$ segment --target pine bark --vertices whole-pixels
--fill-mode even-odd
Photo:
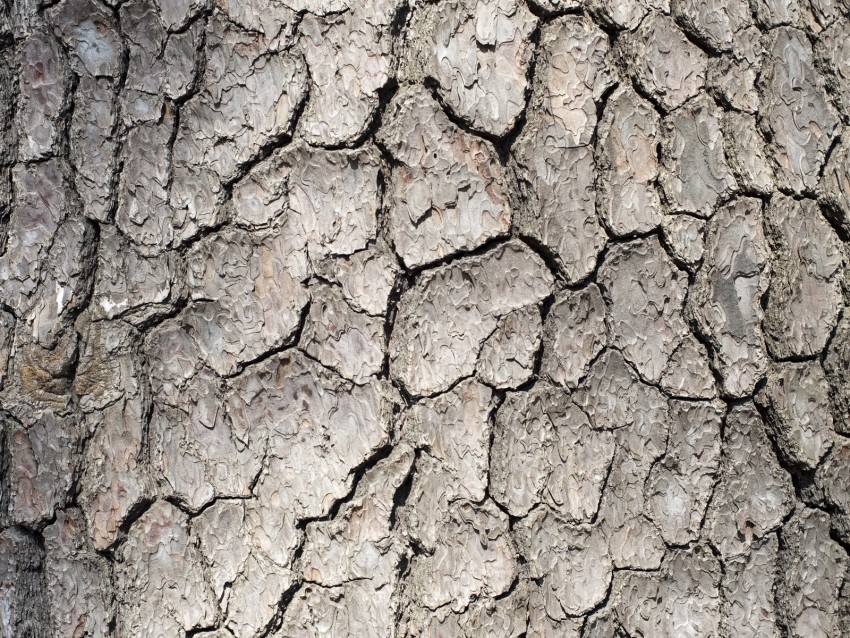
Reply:
[[[843,0],[10,0],[0,10],[0,638],[440,638],[835,637],[850,635],[850,203],[850,6]]]

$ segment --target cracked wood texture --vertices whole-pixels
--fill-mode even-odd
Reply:
[[[0,638],[840,638],[850,635],[850,6],[847,0],[6,0],[0,8]]]

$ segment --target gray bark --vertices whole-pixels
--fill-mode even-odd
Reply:
[[[834,0],[10,0],[0,10],[0,638],[413,638],[837,637],[850,635],[850,80],[850,3]]]

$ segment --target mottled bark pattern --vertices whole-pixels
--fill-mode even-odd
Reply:
[[[850,633],[850,3],[843,0],[8,0],[0,9],[0,638],[840,638]]]

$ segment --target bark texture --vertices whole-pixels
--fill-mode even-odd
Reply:
[[[0,9],[0,638],[703,638],[840,638],[850,629],[850,2],[832,0],[9,0]]]

